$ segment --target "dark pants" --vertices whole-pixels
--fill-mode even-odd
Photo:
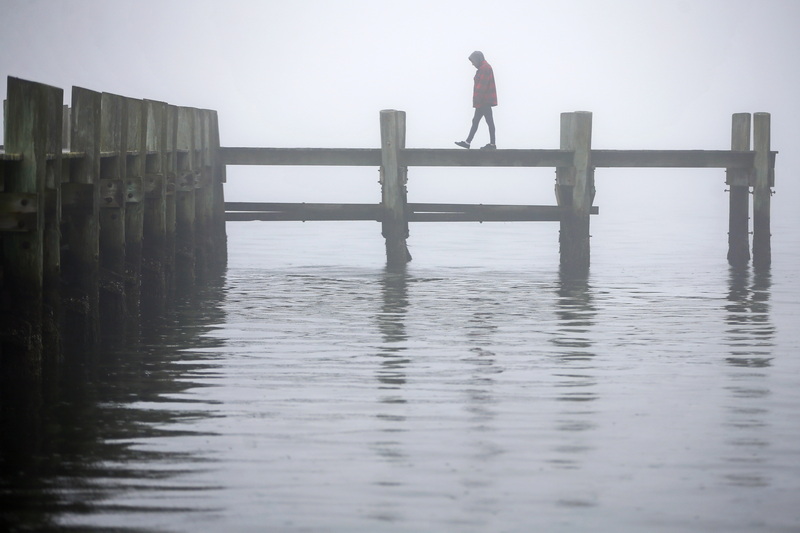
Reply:
[[[472,125],[468,136],[466,140],[467,143],[471,143],[477,131],[481,118],[485,118],[487,124],[489,129],[490,141],[491,144],[495,144],[495,126],[493,118],[492,107],[490,106],[476,107],[472,121]]]

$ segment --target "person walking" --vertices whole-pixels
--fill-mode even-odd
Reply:
[[[481,118],[485,119],[489,130],[490,142],[480,149],[496,149],[495,129],[492,108],[497,105],[497,94],[494,74],[491,65],[486,61],[483,52],[475,51],[469,56],[469,60],[477,70],[474,80],[473,97],[473,106],[475,110],[470,131],[465,141],[454,142],[457,146],[468,149],[477,131]]]

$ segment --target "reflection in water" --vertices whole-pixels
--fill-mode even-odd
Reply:
[[[583,277],[571,277],[561,273],[557,287],[556,315],[558,319],[558,326],[552,342],[558,349],[556,354],[560,362],[556,376],[559,392],[556,399],[565,402],[557,421],[557,428],[565,437],[563,444],[557,447],[559,458],[551,462],[557,466],[566,469],[575,469],[580,467],[580,459],[590,448],[587,435],[582,434],[594,428],[596,412],[591,406],[598,396],[594,389],[598,383],[593,371],[594,367],[593,362],[595,355],[591,338],[596,310],[593,303],[592,291],[587,279]],[[585,501],[576,502],[571,499],[562,503],[568,506],[579,505],[584,506],[595,504]]]
[[[180,398],[187,390],[196,386],[191,378],[215,364],[196,362],[203,357],[193,353],[189,364],[183,361],[185,351],[216,346],[220,341],[201,335],[224,320],[221,304],[223,295],[221,277],[194,295],[181,298],[172,311],[160,316],[149,316],[144,312],[141,337],[129,338],[127,347],[116,345],[102,349],[91,360],[80,354],[65,354],[65,362],[56,380],[48,384],[44,402],[36,412],[19,413],[2,404],[3,431],[0,437],[0,508],[15,512],[0,514],[0,530],[45,530],[69,524],[82,530],[94,529],[86,521],[93,523],[109,512],[130,514],[132,525],[138,513],[200,510],[182,507],[168,496],[178,490],[193,490],[175,480],[184,471],[176,471],[174,465],[195,463],[201,469],[202,459],[184,451],[156,452],[148,449],[148,442],[174,436],[179,432],[162,428],[176,428],[205,414]],[[20,424],[35,425],[40,431],[30,432],[5,431]],[[151,494],[149,498],[128,499],[132,489]],[[197,490],[206,490],[210,487],[193,487]]]
[[[725,475],[727,483],[738,486],[755,488],[768,486],[770,482],[765,456],[770,443],[768,437],[768,403],[771,392],[768,379],[773,357],[775,328],[770,319],[770,304],[771,274],[769,269],[755,269],[751,274],[750,267],[731,267],[729,277],[729,288],[726,321],[726,336],[730,354],[726,359],[729,366],[728,376],[731,383],[727,387],[730,397],[725,424],[739,435],[729,440],[732,455],[726,458],[734,472]]]

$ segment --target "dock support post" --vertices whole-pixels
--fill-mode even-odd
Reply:
[[[120,339],[124,333],[126,310],[125,283],[125,208],[124,189],[125,155],[127,143],[127,134],[126,105],[122,97],[103,92],[101,99],[101,127],[100,150],[109,154],[101,159],[100,172],[100,275],[101,337],[108,339]]]
[[[62,256],[62,271],[66,290],[65,317],[66,323],[65,334],[70,336],[70,342],[85,349],[93,349],[98,339],[99,307],[99,198],[101,93],[77,87],[72,88],[70,150],[84,155],[70,163],[69,179],[67,183],[62,183],[62,238],[64,245]]]
[[[165,250],[166,244],[166,189],[167,107],[166,103],[145,100],[145,144],[146,154],[145,159],[143,240],[142,247],[142,285],[148,288],[142,295],[142,306],[159,314],[164,309],[167,291]]]
[[[391,266],[405,265],[411,259],[406,243],[408,235],[407,202],[406,182],[407,178],[407,168],[400,166],[399,153],[405,146],[405,112],[394,110],[381,110],[380,115],[381,147],[382,156],[381,177],[383,210],[382,233],[386,241],[387,264]]]
[[[123,163],[125,167],[125,192],[124,196],[125,208],[125,291],[127,302],[127,315],[132,326],[138,326],[140,314],[142,257],[144,215],[144,187],[143,183],[146,152],[145,147],[145,130],[144,101],[126,97],[127,133],[127,145]]]
[[[730,265],[735,266],[741,266],[746,264],[750,261],[749,240],[749,169],[728,168],[726,172],[726,182],[729,187],[730,194],[729,201],[729,227],[728,240],[729,244],[727,258]],[[737,113],[732,116],[732,129],[731,150],[736,151],[750,151],[751,113]]]
[[[590,262],[590,215],[591,205],[594,194],[594,170],[590,164],[591,144],[592,113],[583,111],[561,114],[561,136],[560,149],[574,152],[571,167],[557,169],[557,193],[559,204],[563,209],[560,225],[560,266],[562,273],[577,276],[584,276],[588,274]]]
[[[754,113],[754,148],[755,152],[753,197],[753,262],[755,267],[768,267],[771,262],[771,242],[770,211],[771,189],[774,177],[770,170],[770,113]]]
[[[4,234],[2,240],[2,301],[3,305],[0,326],[0,392],[8,388],[26,389],[40,380],[43,352],[43,294],[45,274],[44,269],[44,247],[46,206],[45,199],[47,171],[46,152],[49,147],[48,137],[50,104],[51,96],[50,91],[57,91],[62,99],[64,94],[59,90],[31,82],[9,77],[7,88],[8,98],[5,127],[5,150],[22,155],[22,159],[10,166],[5,177],[5,185],[0,190],[0,200],[12,207],[10,217],[19,217],[15,229]]]
[[[195,114],[193,108],[178,107],[177,136],[177,174],[175,184],[175,249],[176,287],[179,282],[182,287],[191,287],[195,284],[196,262],[196,234],[195,230],[196,216],[196,184],[198,180],[196,174],[196,155]]]

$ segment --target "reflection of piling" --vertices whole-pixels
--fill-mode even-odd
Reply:
[[[63,90],[9,77],[5,119],[5,145],[0,153],[0,361],[4,383],[23,376],[38,378],[44,355],[57,357],[63,344],[82,353],[93,350],[100,338],[122,336],[128,324],[137,325],[143,294],[164,306],[176,275],[191,281],[197,271],[207,272],[226,258],[221,164],[218,159],[217,119],[213,111],[182,108],[73,87],[71,107],[63,108]],[[178,175],[180,184],[191,183],[191,190],[176,196],[167,187]],[[174,269],[176,249],[181,250],[181,271]]]

